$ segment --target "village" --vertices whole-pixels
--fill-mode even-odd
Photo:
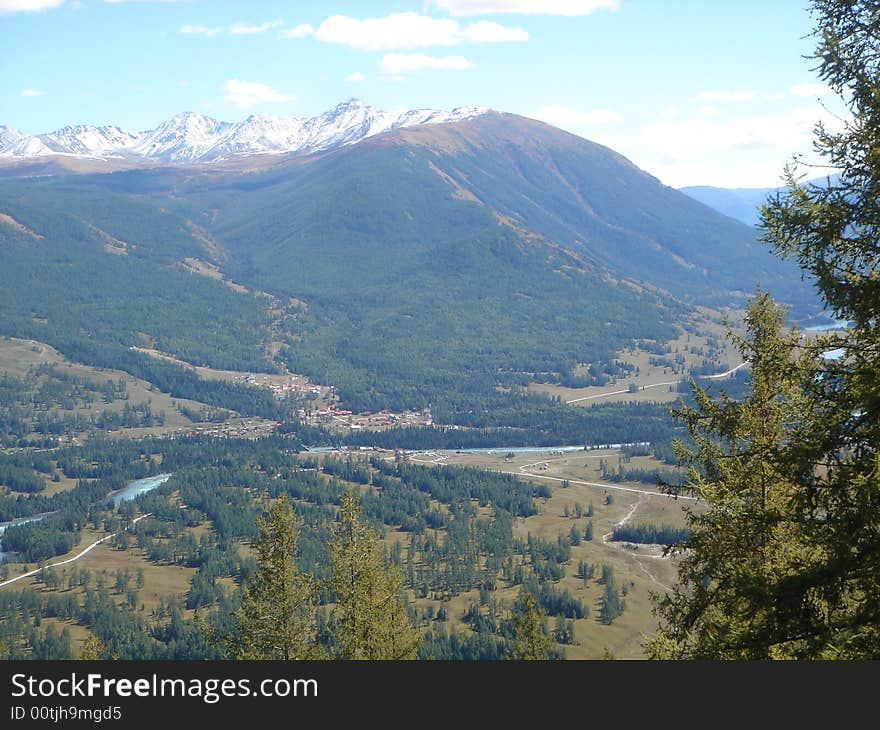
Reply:
[[[342,408],[338,404],[338,396],[334,386],[309,382],[304,376],[288,374],[284,375],[270,374],[243,374],[236,379],[249,385],[270,389],[277,399],[295,399],[303,405],[296,411],[302,422],[314,426],[322,426],[330,430],[340,432],[358,431],[364,429],[379,430],[400,426],[430,426],[434,423],[429,410],[394,412],[386,409],[378,412],[366,411],[358,413]]]

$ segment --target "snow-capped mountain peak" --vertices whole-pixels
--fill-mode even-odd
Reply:
[[[97,127],[89,125],[68,126],[54,132],[38,136],[44,145],[55,153],[88,156],[112,156],[119,151],[131,147],[139,141],[143,133],[132,133],[115,126],[107,126]]]
[[[195,112],[185,112],[176,115],[145,135],[130,151],[134,154],[173,162],[198,160],[232,125]]]
[[[183,112],[167,120],[151,131],[133,132],[114,126],[72,125],[43,135],[26,135],[10,127],[0,125],[0,158],[30,158],[61,154],[82,157],[142,159],[176,163],[208,163],[245,155],[270,153],[307,154],[355,143],[373,135],[401,127],[459,121],[486,113],[489,109],[474,107],[459,107],[449,112],[427,109],[388,112],[377,109],[356,98],[352,98],[313,118],[279,117],[255,113],[239,123],[223,122],[197,112]]]

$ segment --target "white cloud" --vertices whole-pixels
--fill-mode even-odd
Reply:
[[[463,29],[462,34],[469,41],[475,43],[500,42],[521,42],[529,40],[529,34],[524,28],[510,28],[491,21],[481,21],[471,24]]]
[[[302,38],[314,35],[315,33],[315,28],[309,24],[300,24],[291,29],[287,29],[279,32],[279,37],[284,38]]]
[[[230,27],[229,32],[233,35],[242,35],[259,34],[280,26],[284,24],[281,19],[271,22],[266,22],[255,25],[248,25],[244,23],[236,23]]]
[[[563,105],[552,105],[543,107],[531,114],[533,118],[541,120],[558,127],[569,128],[576,128],[598,124],[608,124],[620,121],[621,117],[618,113],[605,109],[600,109],[589,111],[579,111]]]
[[[720,114],[716,107],[704,106],[697,109],[697,113],[700,117],[707,118],[711,118],[716,117]]]
[[[232,79],[224,86],[225,98],[228,102],[240,108],[247,108],[263,103],[273,103],[293,101],[295,97],[287,96],[276,90],[263,84]]]
[[[428,46],[451,46],[460,42],[458,21],[432,18],[413,12],[404,12],[390,15],[386,17],[361,20],[339,15],[330,17],[322,22],[315,31],[315,36],[318,40],[329,43],[338,43],[365,50],[407,49]]]
[[[345,77],[345,81],[350,82],[360,82],[365,80],[366,76],[361,72],[354,72]]]
[[[433,4],[455,16],[484,15],[498,13],[512,13],[532,15],[545,15],[578,16],[588,15],[598,10],[617,11],[621,4],[620,0],[431,0]]]
[[[829,112],[817,106],[796,108],[780,114],[731,118],[662,118],[625,133],[594,134],[591,138],[624,154],[645,170],[659,177],[664,183],[678,187],[686,185],[704,184],[728,187],[771,187],[778,184],[783,167],[796,153],[805,155],[806,159],[816,161],[812,152],[813,128],[820,119],[831,130],[840,129],[841,121]],[[582,130],[571,128],[576,134]]]
[[[0,14],[7,13],[22,12],[39,11],[59,7],[65,0],[0,0]]]
[[[38,97],[46,95],[46,92],[44,91],[31,88],[25,88],[19,93],[23,97]]]
[[[831,93],[832,90],[826,85],[818,83],[809,83],[805,84],[799,84],[791,86],[789,90],[792,95],[800,97],[811,97],[822,96]]]
[[[383,72],[392,76],[400,76],[405,73],[425,69],[454,69],[458,70],[470,68],[472,63],[462,56],[452,56],[436,57],[423,54],[386,54],[379,65]]]
[[[416,12],[408,11],[377,18],[359,19],[341,15],[330,16],[316,27],[306,24],[278,33],[281,38],[301,38],[312,36],[321,42],[341,44],[366,51],[387,50],[403,50],[435,46],[452,46],[467,42],[476,43],[525,41],[529,39],[529,33],[523,28],[510,28],[491,21],[482,21],[463,26],[456,20],[430,17]]]
[[[740,102],[751,101],[755,99],[757,95],[756,91],[752,89],[740,89],[731,92],[717,91],[707,91],[699,94],[694,98],[698,101],[713,102]]]
[[[179,32],[183,34],[190,34],[212,36],[217,34],[223,31],[223,26],[184,25],[182,25]]]

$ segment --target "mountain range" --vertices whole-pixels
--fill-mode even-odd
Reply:
[[[428,406],[446,422],[485,426],[531,425],[561,433],[573,410],[525,400],[519,388],[533,381],[585,386],[619,375],[618,353],[635,342],[665,343],[694,315],[695,305],[741,306],[760,282],[801,317],[819,304],[794,263],[778,259],[756,240],[756,231],[667,186],[613,150],[532,119],[494,111],[458,110],[452,120],[427,111],[385,117],[359,102],[347,102],[295,140],[318,154],[258,154],[272,163],[260,166],[201,164],[197,161],[235,156],[230,127],[200,116],[140,138],[129,147],[149,151],[156,163],[108,172],[72,174],[64,169],[0,173],[0,333],[46,341],[74,359],[146,374],[156,368],[129,348],[145,344],[193,363],[231,369],[287,368],[336,387],[344,403],[358,410]],[[255,138],[291,146],[293,139],[272,125],[277,137],[261,131]],[[100,139],[131,139],[118,129]]]
[[[301,155],[338,148],[389,130],[419,125],[450,122],[468,119],[488,111],[477,107],[461,107],[448,112],[428,109],[388,112],[377,109],[357,99],[351,99],[313,118],[280,117],[255,114],[238,123],[222,122],[205,115],[189,112],[178,114],[151,130],[131,131],[115,126],[76,125],[39,135],[26,135],[11,127],[0,125],[0,160],[13,161],[30,160],[60,155],[105,160],[126,160],[171,163],[211,163],[254,154],[286,154]]]

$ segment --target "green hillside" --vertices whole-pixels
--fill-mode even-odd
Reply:
[[[458,396],[470,396],[530,381],[536,373],[569,374],[578,362],[609,362],[623,342],[642,337],[666,338],[672,334],[670,323],[680,310],[670,299],[622,285],[581,258],[546,241],[502,225],[487,207],[452,195],[448,184],[431,170],[428,151],[402,147],[363,146],[296,171],[294,179],[237,195],[236,205],[221,206],[213,231],[233,257],[230,267],[236,278],[279,295],[295,296],[310,303],[302,340],[291,342],[289,365],[295,371],[325,377],[338,386],[345,401],[364,408],[418,406]]]
[[[760,283],[780,298],[804,310],[815,306],[817,300],[810,286],[801,282],[798,268],[773,256],[767,247],[756,240],[756,230],[729,218],[664,184],[612,150],[537,121],[509,114],[488,114],[461,125],[446,125],[442,133],[427,127],[400,130],[401,141],[433,151],[432,161],[453,181],[471,192],[477,199],[523,226],[569,248],[627,278],[648,282],[686,300],[715,305],[739,302]]]
[[[269,393],[220,382],[206,383],[188,370],[129,349],[133,346],[152,346],[195,364],[264,371],[274,366],[263,356],[269,318],[266,299],[234,290],[213,279],[188,272],[178,265],[182,257],[204,255],[203,246],[187,229],[182,219],[167,213],[154,204],[82,185],[50,182],[0,183],[0,335],[34,339],[51,344],[74,361],[128,371],[179,397],[188,397],[250,413],[269,414],[275,408]]]
[[[517,410],[536,428],[555,421],[546,398],[512,399],[518,388],[532,381],[571,381],[576,371],[583,384],[600,384],[619,373],[614,355],[633,340],[668,340],[688,310],[686,302],[718,304],[739,302],[760,280],[789,303],[807,303],[806,285],[755,241],[753,231],[662,185],[616,153],[543,124],[512,115],[489,114],[467,122],[399,130],[330,153],[292,160],[255,174],[220,168],[147,170],[2,182],[0,211],[46,237],[38,244],[12,225],[2,226],[5,266],[2,332],[47,341],[75,358],[96,345],[121,348],[146,342],[190,362],[237,369],[262,370],[276,367],[265,358],[269,301],[182,270],[181,261],[195,258],[220,268],[229,278],[295,306],[273,327],[282,347],[277,357],[292,370],[337,387],[343,402],[354,409],[431,407],[454,422],[498,427],[498,414]]]

